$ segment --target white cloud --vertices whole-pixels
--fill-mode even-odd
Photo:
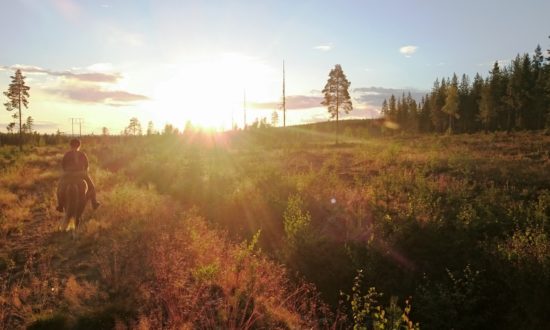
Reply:
[[[411,57],[417,51],[418,47],[413,45],[406,45],[408,46],[404,46],[399,49],[399,52],[405,56],[406,57]]]
[[[324,44],[318,45],[312,48],[319,50],[325,52],[332,50],[333,46],[331,42],[330,44]]]
[[[95,63],[85,68],[89,71],[100,72],[110,72],[114,71],[114,68],[112,64],[110,63]]]
[[[31,65],[16,64],[11,66],[0,66],[6,70],[21,70],[24,74],[47,75],[86,82],[101,83],[115,83],[121,79],[122,75],[116,72],[102,72],[100,71],[92,72],[88,70],[83,72],[80,70],[75,70],[55,71]]]

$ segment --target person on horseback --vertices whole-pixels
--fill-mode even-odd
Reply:
[[[88,171],[88,159],[86,154],[79,150],[82,142],[78,139],[72,139],[70,142],[70,150],[63,155],[62,166],[64,172],[59,182],[57,193],[58,204],[56,209],[60,212],[63,212],[65,204],[64,198],[67,185],[72,179],[84,179],[88,185],[87,198],[91,199],[92,207],[94,210],[98,208],[100,204],[96,198],[95,186],[90,177]]]

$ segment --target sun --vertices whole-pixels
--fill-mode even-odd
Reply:
[[[237,54],[223,54],[209,59],[194,61],[187,61],[177,65],[169,79],[157,85],[154,96],[154,108],[156,121],[170,123],[178,127],[183,127],[187,121],[199,126],[212,129],[230,129],[233,123],[237,123],[242,126],[242,113],[245,91],[248,102],[260,100],[277,98],[277,85],[276,71],[263,62],[255,58]]]

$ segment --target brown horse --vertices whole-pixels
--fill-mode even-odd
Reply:
[[[74,227],[72,234],[73,238],[75,238],[77,230],[79,229],[80,224],[82,215],[84,211],[87,201],[87,193],[88,187],[84,179],[72,179],[67,185],[65,191],[65,204],[64,208],[65,212],[62,224],[59,230],[66,231],[71,219],[74,218],[75,222]]]

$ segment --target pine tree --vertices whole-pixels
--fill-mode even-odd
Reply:
[[[148,124],[146,134],[149,136],[154,134],[154,125],[152,121],[149,121]]]
[[[329,72],[329,78],[323,90],[324,98],[322,105],[327,106],[331,118],[336,118],[336,136],[338,136],[338,129],[339,113],[342,111],[347,114],[352,110],[352,105],[351,98],[349,94],[349,89],[350,83],[347,79],[340,65],[338,64]]]
[[[486,133],[490,129],[494,118],[496,114],[495,112],[495,108],[493,104],[493,98],[491,94],[491,89],[488,80],[484,85],[481,91],[481,97],[479,107],[479,118]]]
[[[503,74],[497,61],[494,62],[493,68],[490,72],[489,85],[489,91],[491,98],[490,104],[492,105],[493,109],[491,110],[492,118],[497,119],[495,123],[494,119],[490,121],[490,126],[496,124],[498,126],[504,121],[498,120],[500,115],[504,112],[505,108],[504,99],[505,94],[506,96],[506,82]]]
[[[126,133],[129,135],[130,134],[135,136],[137,135],[141,135],[142,133],[141,125],[139,121],[136,117],[132,117],[130,120],[130,122],[126,129]]]
[[[479,112],[480,112],[479,108],[481,97],[482,90],[484,85],[484,81],[482,77],[479,73],[476,73],[474,80],[472,84],[471,95],[471,101],[472,111],[470,115],[469,120],[468,127],[469,127],[468,131],[471,132],[476,131],[480,129],[478,118],[479,118]]]
[[[416,132],[419,130],[418,118],[419,114],[418,109],[418,105],[415,99],[413,99],[411,93],[409,92],[407,96],[406,100],[408,111],[407,116],[408,114],[407,121],[407,129],[411,131]]]
[[[382,104],[381,110],[380,112],[383,117],[387,119],[387,118],[389,114],[389,109],[387,99],[384,99],[383,103]]]
[[[109,129],[106,127],[102,127],[102,135],[104,136],[108,136],[109,134]]]
[[[17,69],[14,76],[10,76],[12,81],[8,89],[4,94],[8,99],[8,102],[4,104],[7,111],[17,110],[18,111],[15,115],[19,120],[19,147],[22,152],[22,145],[23,141],[22,132],[22,107],[28,108],[28,100],[30,87],[26,86],[24,81],[25,77],[22,73],[20,69]]]
[[[442,112],[442,108],[444,107],[446,99],[447,87],[447,81],[443,78],[440,84],[438,79],[435,81],[430,98],[431,102],[430,107],[431,108],[430,115],[434,128],[436,132],[444,132],[446,128],[445,126],[446,118],[447,120],[445,113]]]
[[[33,132],[34,123],[34,119],[30,116],[28,116],[26,122],[26,131],[30,134],[34,133]]]
[[[470,82],[469,77],[465,74],[463,74],[458,88],[459,102],[457,127],[462,133],[467,131],[468,122],[472,121],[472,111],[473,107],[470,86]]]
[[[15,126],[15,122],[10,122],[12,123],[9,123],[6,127],[8,133],[11,134],[13,133]]]
[[[279,115],[277,111],[273,111],[271,115],[271,124],[273,127],[277,127],[279,123]]]
[[[273,111],[271,114],[270,124],[268,124],[268,127],[277,127],[278,125],[279,119],[279,115],[277,111]]]
[[[389,101],[388,118],[390,121],[395,122],[397,118],[397,114],[396,99],[394,95],[392,94],[390,97]]]
[[[503,104],[507,113],[506,123],[507,131],[511,131],[512,128],[521,126],[520,121],[517,121],[517,116],[521,114],[522,109],[524,106],[525,98],[523,86],[523,82],[521,62],[521,59],[519,53],[514,60],[511,61],[510,72],[507,82],[506,92],[503,98]]]
[[[419,122],[419,130],[422,132],[431,132],[433,131],[433,127],[432,122],[430,116],[431,110],[430,106],[431,102],[429,93],[422,98],[422,99],[420,103]]]
[[[448,127],[448,131],[451,135],[453,132],[453,119],[458,117],[459,102],[458,89],[456,85],[453,83],[448,87],[445,104],[441,110],[448,115],[448,121],[449,119]]]
[[[534,103],[533,108],[535,121],[537,130],[544,128],[545,119],[544,115],[547,102],[546,101],[545,88],[546,81],[544,63],[544,55],[543,57],[541,46],[537,45],[532,61],[534,85],[533,94]]]

